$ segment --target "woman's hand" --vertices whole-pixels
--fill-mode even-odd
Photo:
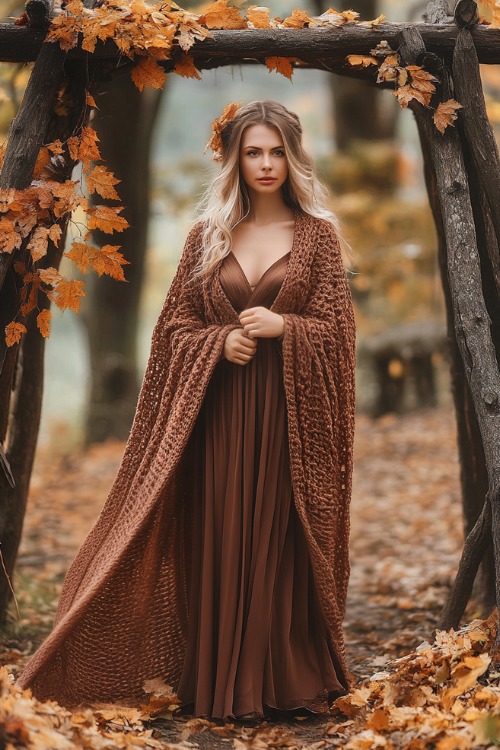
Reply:
[[[236,328],[230,331],[225,340],[223,353],[225,358],[234,363],[242,365],[246,365],[252,359],[257,347],[257,342],[248,336],[243,329]]]
[[[246,333],[251,337],[279,337],[283,334],[284,328],[284,320],[281,315],[273,312],[262,306],[257,306],[242,311],[238,317]]]

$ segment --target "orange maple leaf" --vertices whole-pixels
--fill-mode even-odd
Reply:
[[[99,205],[89,210],[88,229],[99,229],[106,233],[120,232],[130,226],[125,218],[118,216],[118,213],[123,210],[123,206],[113,207],[103,205]]]
[[[16,230],[15,222],[6,217],[0,217],[0,252],[12,253],[16,249],[20,247],[22,243],[22,237]]]
[[[253,5],[247,9],[245,17],[246,17],[247,23],[250,28],[270,28],[270,8]]]
[[[34,231],[27,246],[34,262],[35,262],[47,254],[48,242],[49,229],[42,226],[37,226]]]
[[[131,263],[125,259],[122,253],[118,251],[120,246],[103,245],[103,247],[95,251],[90,258],[90,262],[93,268],[99,275],[106,274],[117,280],[126,281],[123,271],[122,266]]]
[[[5,327],[6,336],[5,340],[8,347],[9,347],[19,342],[22,334],[27,332],[27,328],[23,324],[13,321]]]
[[[229,0],[217,0],[198,19],[200,23],[205,24],[208,29],[242,29],[247,28],[246,22],[236,7],[228,7]]]
[[[37,316],[36,320],[37,326],[40,331],[41,335],[45,338],[49,337],[50,333],[50,321],[52,316],[50,310],[44,308]]]
[[[71,259],[82,273],[87,273],[90,267],[90,258],[95,250],[94,246],[88,244],[83,242],[74,241],[69,251],[65,252],[64,255]]]
[[[134,83],[141,92],[147,86],[157,89],[162,89],[166,79],[166,74],[162,67],[154,60],[146,56],[140,60],[131,71],[131,76]]]
[[[195,65],[193,55],[186,53],[182,53],[182,54],[177,61],[174,68],[174,72],[181,76],[194,78],[201,79],[201,76]]]
[[[80,297],[86,296],[83,288],[85,283],[81,280],[68,280],[62,276],[56,283],[53,292],[47,292],[47,296],[63,311],[68,308],[79,313]]]
[[[291,60],[296,58],[276,57],[265,57],[265,63],[268,68],[270,72],[276,70],[276,72],[281,74],[291,80],[293,73],[293,68],[291,62]]]
[[[292,13],[292,15],[284,19],[283,24],[286,27],[300,29],[307,27],[312,20],[308,14],[304,11],[298,8],[295,8]]]
[[[360,66],[364,68],[373,65],[378,65],[378,61],[372,56],[368,56],[352,54],[345,57],[348,64],[352,66]]]
[[[106,166],[102,165],[96,165],[90,173],[86,174],[86,184],[90,194],[97,193],[104,198],[115,199],[119,200],[119,196],[113,186],[122,181],[114,177],[113,173],[107,170]]]

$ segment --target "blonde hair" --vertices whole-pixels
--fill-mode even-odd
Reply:
[[[221,170],[210,183],[196,207],[199,220],[203,220],[205,225],[202,234],[202,251],[199,261],[193,271],[193,276],[203,276],[207,278],[215,267],[231,250],[231,231],[250,211],[250,200],[247,188],[240,176],[239,164],[241,139],[245,129],[254,124],[277,128],[282,137],[288,166],[288,176],[281,189],[285,204],[291,208],[300,209],[311,215],[331,222],[351,262],[352,258],[349,245],[342,236],[337,216],[328,208],[329,192],[316,176],[312,158],[304,149],[302,143],[302,128],[298,116],[275,100],[261,100],[248,103],[239,109],[222,131],[222,157]]]

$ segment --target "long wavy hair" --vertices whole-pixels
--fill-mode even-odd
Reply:
[[[263,125],[279,129],[283,141],[288,167],[288,175],[281,188],[285,204],[292,209],[301,209],[308,214],[331,222],[349,259],[352,263],[351,249],[342,234],[338,219],[329,206],[329,192],[315,174],[313,161],[302,145],[302,128],[298,116],[275,100],[260,100],[251,102],[241,107],[222,131],[222,155],[221,170],[209,184],[196,207],[198,219],[204,221],[201,256],[192,273],[193,277],[209,277],[216,265],[231,251],[231,231],[250,211],[250,200],[246,184],[241,177],[239,163],[241,138],[246,128],[253,125]]]

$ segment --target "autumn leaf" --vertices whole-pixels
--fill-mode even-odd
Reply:
[[[130,263],[124,257],[122,253],[118,252],[120,246],[105,245],[99,249],[96,249],[90,257],[90,262],[93,269],[97,272],[99,276],[106,274],[117,280],[126,281],[123,271],[122,266]]]
[[[383,80],[392,80],[396,79],[401,68],[398,63],[398,57],[397,52],[393,54],[389,54],[380,65],[378,74],[377,79],[377,83],[379,83]]]
[[[47,149],[53,153],[55,154],[59,154],[63,153],[63,149],[61,140],[60,139],[56,139],[55,141],[49,144],[47,144]]]
[[[77,266],[80,272],[87,273],[90,267],[90,257],[95,250],[94,246],[88,244],[83,242],[74,241],[69,251],[65,252],[64,255],[72,260]]]
[[[94,108],[98,108],[97,107],[96,103],[92,95],[87,91],[86,92],[86,104]]]
[[[381,23],[386,20],[386,18],[384,14],[380,14],[378,17],[372,20],[366,21],[360,21],[358,24],[359,26],[372,28],[379,25]]]
[[[35,164],[33,172],[33,178],[38,178],[42,173],[44,168],[50,161],[51,157],[48,149],[46,146],[42,146],[38,154]]]
[[[195,65],[193,56],[187,53],[183,53],[179,58],[175,64],[174,68],[174,72],[181,76],[194,78],[201,79],[201,76]]]
[[[443,134],[447,126],[452,125],[453,127],[453,121],[457,120],[457,110],[463,106],[454,99],[449,99],[439,104],[433,116],[434,122],[438,130]]]
[[[47,292],[47,296],[63,311],[68,308],[79,313],[80,297],[85,296],[84,288],[84,283],[82,280],[68,279],[61,277],[56,283],[53,291]]]
[[[119,196],[113,186],[122,181],[118,179],[103,165],[97,165],[85,177],[88,190],[90,195],[97,193],[104,198],[115,199],[119,199]]]
[[[276,70],[276,72],[281,74],[291,80],[293,72],[293,68],[289,58],[283,57],[265,57],[265,63],[268,68],[270,72]]]
[[[53,285],[57,284],[62,277],[60,273],[53,267],[49,267],[45,269],[38,269],[38,275],[43,282],[49,285]]]
[[[8,347],[9,347],[19,342],[22,334],[27,332],[27,327],[20,323],[14,322],[9,323],[5,328],[6,335],[5,340]]]
[[[37,316],[36,320],[37,326],[40,331],[41,335],[45,338],[49,337],[50,333],[50,321],[52,316],[50,309],[43,309]]]
[[[251,5],[247,10],[245,15],[249,28],[270,28],[270,12],[269,8],[255,5]]]
[[[28,249],[34,262],[38,261],[39,259],[47,254],[48,242],[49,229],[41,226],[37,226],[34,231],[27,246]]]
[[[125,218],[118,216],[118,213],[123,210],[123,206],[115,207],[111,207],[103,205],[98,205],[88,211],[88,229],[99,229],[106,233],[120,232],[130,226]]]
[[[0,217],[0,251],[3,252],[11,253],[22,245],[22,236],[17,232],[13,221],[6,217]]]
[[[348,64],[352,66],[356,66],[367,67],[371,65],[378,65],[378,61],[372,56],[367,56],[351,54],[346,57]]]
[[[307,27],[311,21],[311,19],[307,13],[299,8],[295,8],[292,13],[292,15],[284,19],[283,24],[286,27],[300,29]]]
[[[97,143],[99,139],[96,132],[93,128],[87,126],[82,128],[81,135],[70,137],[67,142],[68,148],[72,159],[82,161],[85,168],[89,167],[92,161],[102,160]]]
[[[166,74],[163,68],[154,60],[149,57],[145,57],[132,69],[131,74],[132,79],[137,88],[141,91],[146,87],[151,87],[157,89],[162,89],[166,79]]]
[[[213,152],[213,157],[216,161],[222,159],[222,140],[221,135],[223,130],[231,119],[233,119],[242,102],[236,103],[231,102],[227,104],[222,113],[212,124],[212,134],[204,149],[204,154],[209,147]]]
[[[208,29],[242,29],[246,28],[246,22],[236,7],[228,7],[229,0],[216,0],[203,14],[199,19],[200,23],[205,24]]]

